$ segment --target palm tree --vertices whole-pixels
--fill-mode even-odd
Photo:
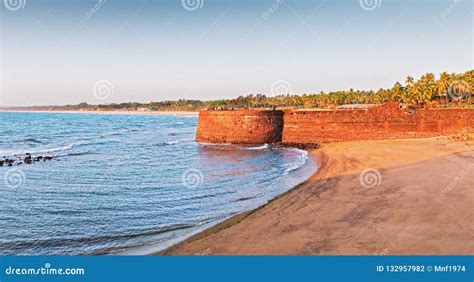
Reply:
[[[406,94],[404,98],[406,104],[407,103],[410,105],[417,104],[417,100],[418,92],[417,87],[416,87],[414,78],[412,76],[408,76],[406,79]]]
[[[393,101],[405,102],[403,101],[403,96],[404,89],[400,82],[396,82],[392,88],[391,91],[391,95],[390,99]]]
[[[440,78],[438,81],[437,86],[438,95],[440,96],[444,96],[445,102],[446,104],[448,101],[448,91],[449,85],[451,81],[450,75],[446,72],[442,72],[444,73],[441,73]]]
[[[432,100],[436,95],[436,82],[435,75],[432,73],[427,73],[420,78],[417,83],[418,93],[418,103],[425,105],[426,105],[426,103]]]

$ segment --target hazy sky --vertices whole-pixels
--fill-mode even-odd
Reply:
[[[153,0],[102,0],[98,1],[76,0],[4,0],[1,9],[1,49],[2,53],[1,100],[3,106],[79,103],[104,103],[134,101],[144,102],[183,98],[192,99],[232,98],[251,93],[275,94],[271,89],[288,89],[297,94],[343,89],[373,89],[392,86],[395,81],[404,79],[408,74],[417,77],[426,72],[461,72],[472,69],[473,47],[473,9],[471,0],[313,0],[290,1],[242,0],[238,1],[210,0],[161,1]]]

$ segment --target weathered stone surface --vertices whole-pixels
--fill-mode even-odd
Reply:
[[[261,110],[237,110],[231,111],[223,110],[221,111],[201,111],[199,114],[199,120],[197,130],[196,139],[198,142],[221,143],[248,144],[271,143],[280,142],[283,126],[283,111]]]
[[[318,144],[330,142],[360,140],[393,139],[430,137],[442,135],[474,132],[474,110],[454,109],[434,109],[420,110],[399,109],[396,103],[391,103],[366,110],[290,110],[280,111],[258,110],[212,111],[200,111],[196,140],[201,142],[220,143],[232,143],[249,144],[281,142],[287,144]]]
[[[344,110],[322,111],[300,111],[292,110],[284,112],[284,125],[281,142],[286,143],[318,144],[330,142],[362,140],[393,139],[430,137],[449,134],[474,132],[474,110],[452,109],[443,109],[419,110],[413,111],[405,109],[399,109],[391,103],[390,108],[386,105],[366,110]]]

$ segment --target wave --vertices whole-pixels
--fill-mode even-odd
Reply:
[[[73,148],[75,146],[84,144],[84,142],[77,142],[66,145],[58,146],[57,147],[45,148],[30,148],[26,149],[6,150],[0,150],[0,155],[4,156],[19,155],[25,154],[28,153],[32,154],[49,153],[69,150]]]
[[[53,238],[34,240],[28,239],[4,243],[0,241],[0,250],[20,251],[30,247],[52,247],[77,246],[81,247],[93,244],[99,244],[116,240],[124,240],[148,236],[154,236],[168,232],[181,230],[193,227],[193,225],[181,223],[162,227],[140,230],[133,230],[126,234],[114,235],[110,234],[95,236],[91,236],[67,238]]]
[[[254,147],[245,147],[245,149],[250,150],[262,150],[267,149],[271,146],[268,144],[263,144],[265,145]]]
[[[16,142],[21,142],[32,143],[40,144],[44,143],[36,139],[29,137],[30,138],[26,138],[13,141]]]
[[[195,140],[193,139],[189,139],[183,138],[185,139],[180,139],[167,141],[156,144],[159,145],[174,145],[184,142],[192,142]]]
[[[203,146],[216,147],[233,146],[237,146],[229,143],[212,143],[202,142],[198,142],[197,141],[198,145],[205,147]]]
[[[111,132],[106,133],[101,135],[100,138],[102,138],[114,136],[119,136],[129,132],[129,130],[127,129],[123,129],[119,130]]]
[[[306,164],[308,157],[308,153],[307,151],[295,148],[290,149],[297,152],[300,154],[297,160],[287,165],[288,167],[284,170],[283,175],[286,175],[292,171],[294,171],[300,168]]]
[[[298,169],[305,165],[307,161],[308,157],[308,153],[307,151],[296,148],[284,148],[287,150],[293,151],[298,153],[299,155],[296,161],[286,164],[286,168],[283,173],[283,175],[286,175],[293,171]],[[232,144],[217,144],[211,143],[199,142],[197,143],[201,146],[208,146],[213,147],[215,148],[232,146],[238,148],[242,148],[246,150],[265,150],[273,147],[269,144],[265,144],[260,146],[253,147],[249,147]],[[279,146],[274,147],[279,149]]]
[[[254,146],[256,147],[240,145],[236,144],[224,143],[212,143],[202,142],[198,142],[197,141],[198,145],[205,147],[207,146],[212,147],[234,147],[238,149],[253,150],[261,150],[268,149],[272,146],[268,144],[264,144],[260,146]]]
[[[85,151],[72,152],[68,153],[64,153],[56,155],[57,157],[72,156],[77,156],[89,154],[91,152],[88,150],[83,150]]]
[[[27,153],[32,154],[43,154],[71,150],[77,146],[86,145],[101,145],[105,144],[118,142],[118,140],[114,139],[107,140],[102,137],[98,139],[84,139],[67,144],[54,146],[50,145],[52,147],[29,148],[25,148],[6,150],[0,150],[0,155],[4,156],[23,155]],[[84,152],[75,153],[63,154],[64,155],[84,154]],[[42,144],[42,142],[31,138],[31,140],[35,140],[37,142]],[[23,140],[30,140],[30,138],[26,138],[28,139]]]

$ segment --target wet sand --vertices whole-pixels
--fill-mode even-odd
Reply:
[[[348,142],[323,145],[320,149],[310,151],[318,160],[319,171],[307,181],[256,210],[236,216],[160,253],[167,255],[195,254],[200,255],[227,254],[303,254],[307,255],[318,254],[330,255],[417,254],[474,254],[474,148],[473,135],[460,138],[437,138],[381,141]],[[366,181],[361,180],[361,172],[368,170]]]

